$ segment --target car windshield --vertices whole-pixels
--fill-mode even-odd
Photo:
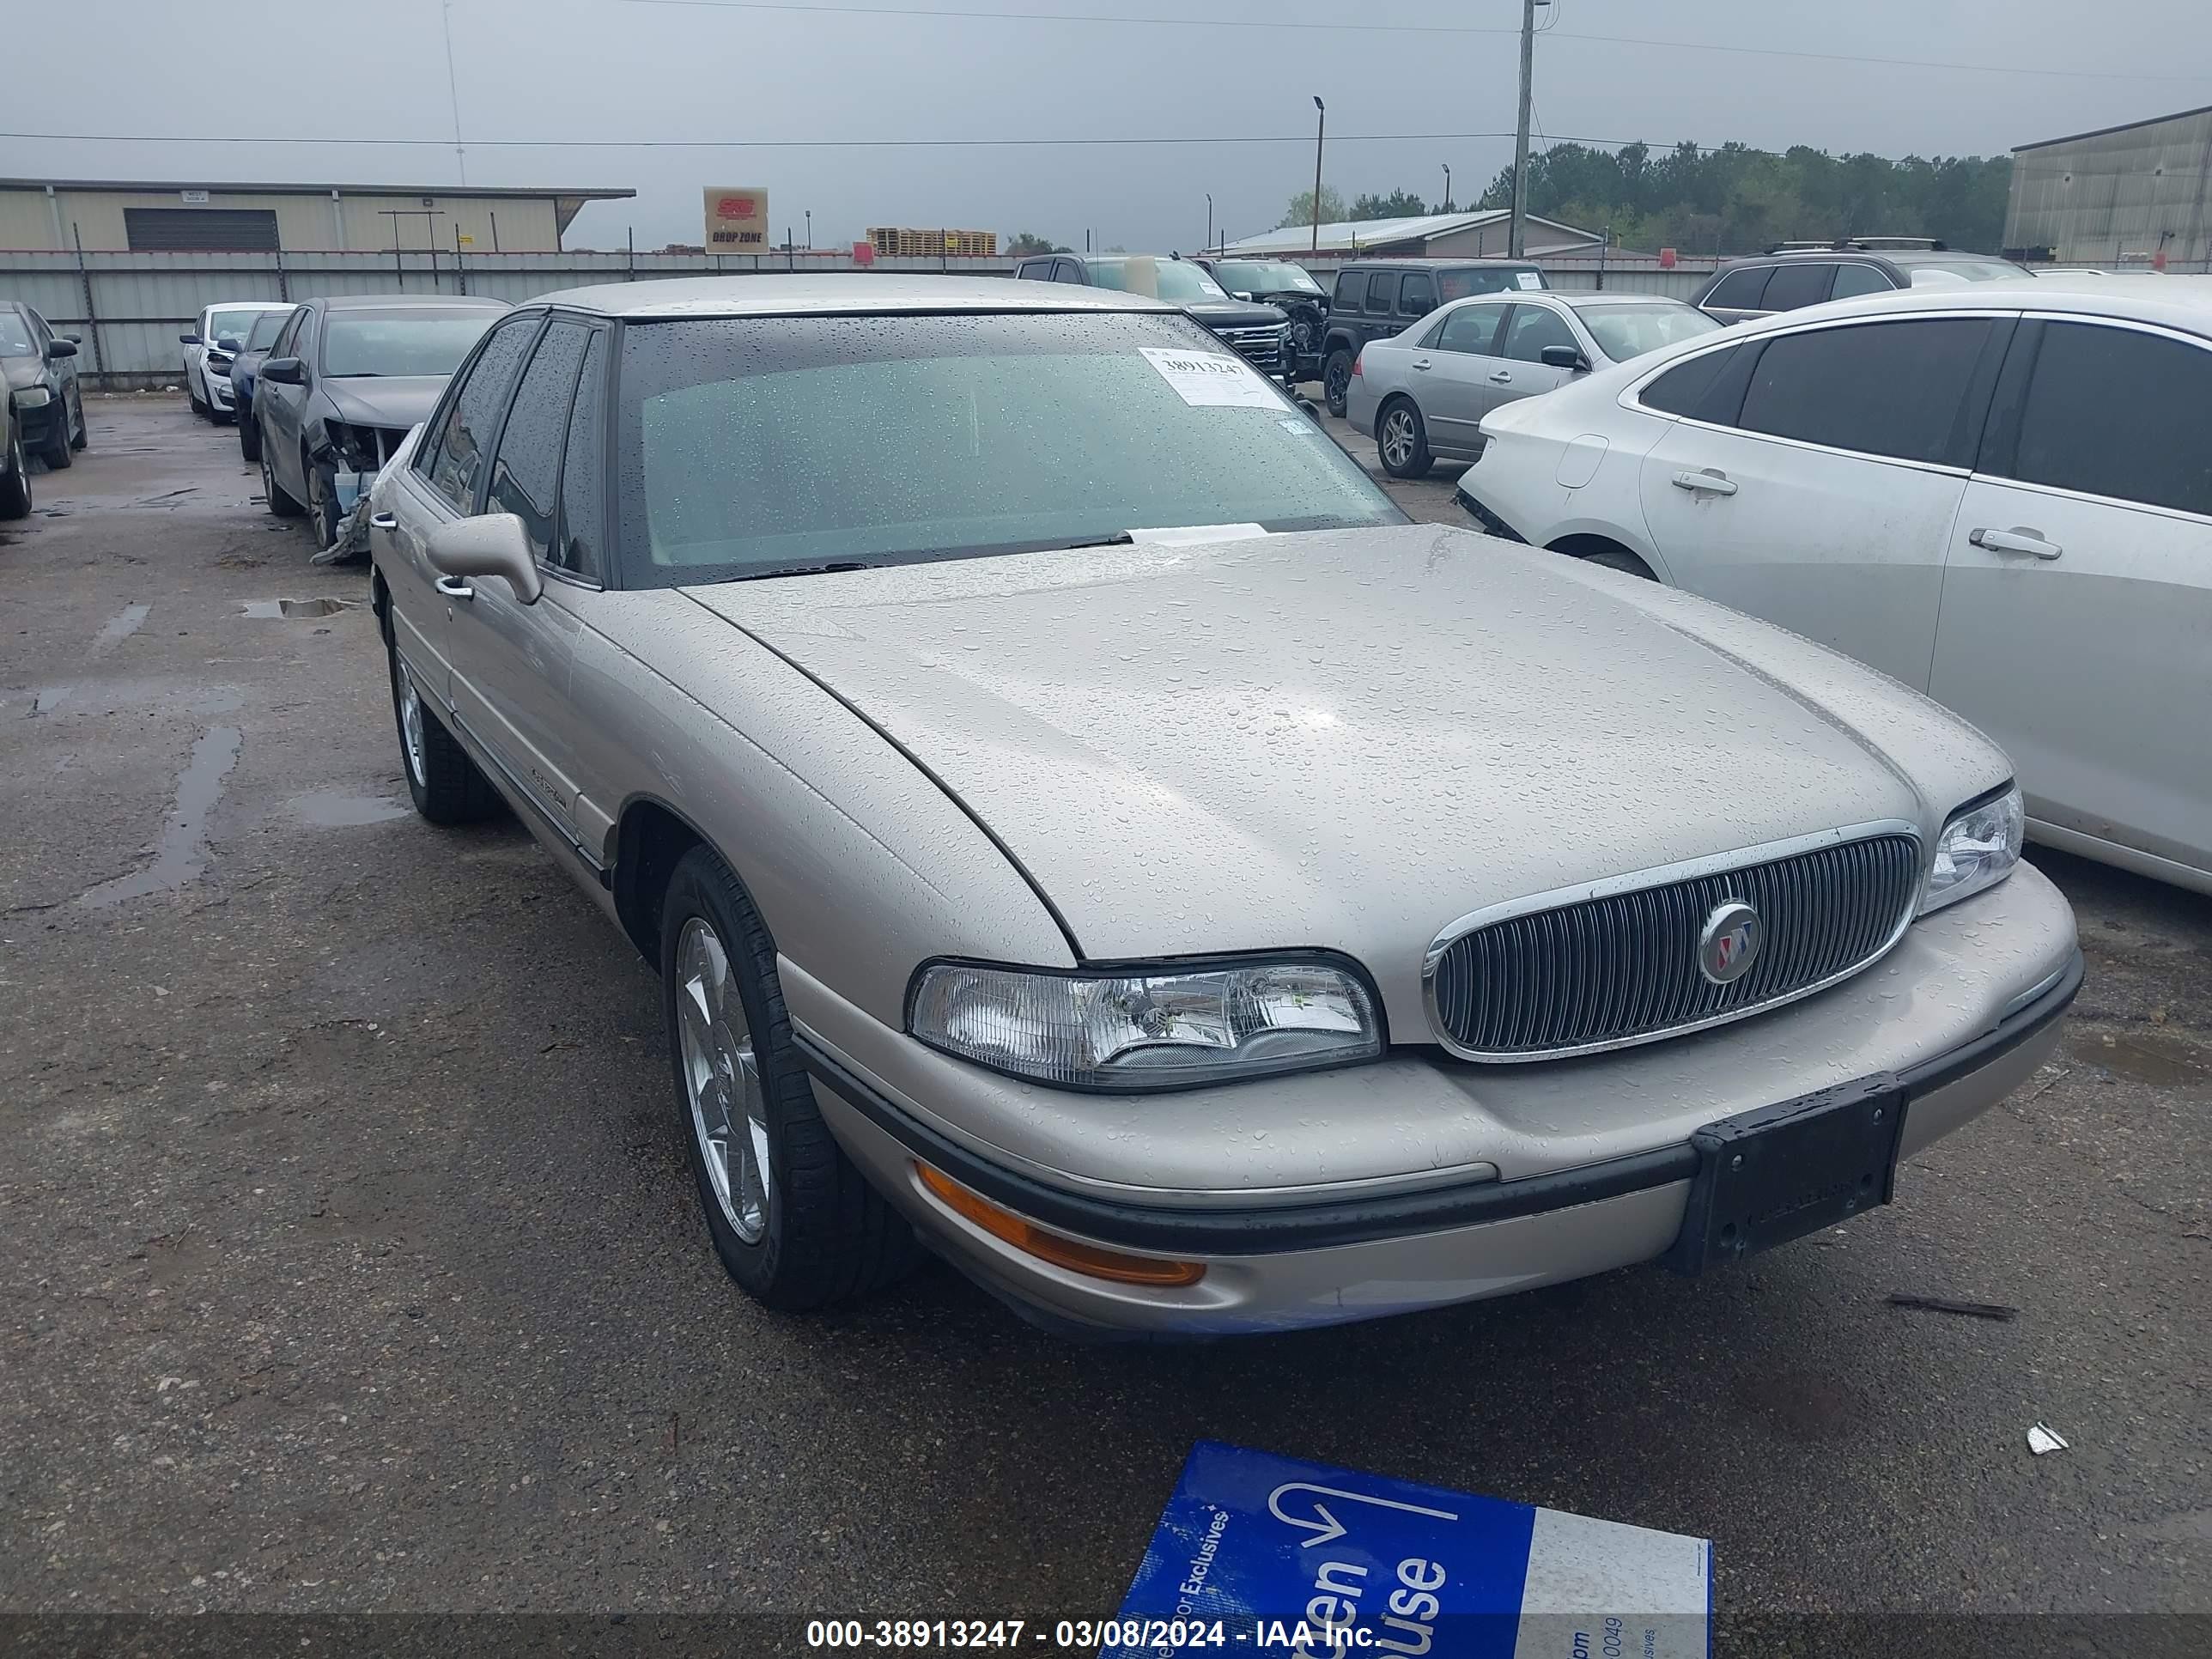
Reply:
[[[1668,302],[1585,305],[1575,307],[1576,313],[1608,359],[1618,362],[1718,330],[1723,325],[1686,303]]]
[[[1091,259],[1089,264],[1093,285],[1176,303],[1226,299],[1227,294],[1201,267],[1180,260],[1158,258],[1150,256],[1131,256],[1123,258]]]
[[[35,356],[36,350],[27,319],[12,307],[0,306],[0,356]]]
[[[254,323],[246,342],[246,349],[265,349],[271,345],[291,313],[287,311],[264,313]]]
[[[1449,269],[1438,273],[1438,293],[1441,302],[1472,295],[1512,290],[1540,290],[1548,287],[1540,268],[1532,265],[1515,267],[1479,267]]]
[[[321,372],[327,378],[449,375],[477,340],[502,313],[489,307],[448,309],[428,307],[332,311],[325,319]]]
[[[240,342],[249,334],[256,321],[267,313],[261,307],[233,307],[216,308],[210,313],[208,328],[204,338],[207,344],[215,345],[225,341]]]
[[[1104,543],[1139,529],[1252,523],[1279,531],[1404,523],[1402,514],[1318,426],[1245,364],[1186,319],[1154,314],[1016,314],[692,320],[632,324],[625,329],[617,416],[622,554],[635,586],[710,582],[830,563],[921,562]]]
[[[1884,256],[1906,271],[1911,286],[1920,287],[2012,279],[2033,275],[2027,268],[2002,259],[1938,254],[1889,253]]]
[[[1318,295],[1324,292],[1318,283],[1304,269],[1285,261],[1221,261],[1216,265],[1216,281],[1232,292],[1254,294],[1299,292]]]

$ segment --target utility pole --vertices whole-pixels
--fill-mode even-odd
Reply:
[[[1452,212],[1450,176],[1450,169],[1449,164],[1441,164],[1444,179],[1444,193],[1442,211],[1447,213]]]
[[[1527,185],[1533,91],[1533,56],[1535,15],[1538,6],[1549,3],[1549,0],[1523,0],[1523,15],[1520,46],[1520,76],[1516,155],[1508,253],[1514,258],[1525,258]]]
[[[1318,229],[1321,220],[1322,202],[1322,147],[1325,132],[1325,105],[1320,95],[1315,95],[1313,100],[1317,111],[1316,154],[1315,181],[1312,200],[1312,231],[1310,250],[1318,252]]]
[[[812,247],[811,222],[811,210],[805,211],[805,215],[806,228],[806,246],[811,252]]]
[[[1213,199],[1210,192],[1206,192],[1207,209],[1207,222],[1206,251],[1211,252],[1212,246]]]

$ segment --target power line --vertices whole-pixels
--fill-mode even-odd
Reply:
[[[1183,28],[1196,27],[1250,30],[1254,20],[1133,15],[898,7],[887,5],[800,3],[799,0],[622,0],[623,3],[692,9],[905,19],[936,19]],[[2196,80],[2195,76],[2137,72],[1987,64],[1887,57],[1564,31],[1553,26],[1542,31],[1560,40],[1852,64],[1891,68],[1928,68],[1980,74],[2127,81],[2175,82]],[[1270,18],[1262,26],[1271,31],[1469,36],[1518,35],[1517,27],[1457,24],[1383,23],[1289,21]]]

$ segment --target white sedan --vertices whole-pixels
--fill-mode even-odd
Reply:
[[[1551,396],[1493,411],[1481,424],[1489,443],[1457,486],[1461,501],[1486,530],[1714,598],[1851,654],[1943,702],[1995,738],[2015,760],[2034,839],[2200,890],[2212,891],[2212,765],[2203,725],[2212,700],[2212,456],[2203,428],[2212,398],[2212,283],[2174,277],[2158,283],[2023,283],[1898,293],[1791,312],[1584,380]]]
[[[1480,422],[1488,412],[1507,403],[1548,392],[1582,375],[1716,331],[1723,325],[1682,301],[1649,294],[1593,292],[1522,292],[1468,297],[1443,306],[1394,337],[1370,342],[1354,362],[1346,395],[1346,416],[1357,429],[1376,440],[1385,471],[1402,479],[1423,477],[1435,460],[1472,460],[1481,448]]]

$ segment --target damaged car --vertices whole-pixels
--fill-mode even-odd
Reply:
[[[276,517],[310,516],[320,547],[331,546],[356,501],[408,434],[435,405],[453,369],[489,327],[510,308],[502,301],[461,295],[337,295],[307,301],[287,321],[256,374],[252,405],[266,505]]]
[[[1457,527],[1415,524],[1277,387],[1168,301],[1070,283],[764,276],[582,288],[535,301],[500,320],[369,495],[373,582],[404,777],[422,817],[449,824],[509,807],[660,975],[666,1124],[684,1145],[707,1237],[734,1280],[769,1306],[817,1309],[895,1278],[923,1243],[1040,1321],[1085,1333],[1230,1334],[1332,1323],[1500,1295],[1646,1261],[1708,1272],[1890,1202],[1901,1163],[1994,1105],[2051,1054],[2082,970],[2069,904],[2020,854],[2022,805],[2004,753],[1917,692],[1795,635],[1687,594]]]

